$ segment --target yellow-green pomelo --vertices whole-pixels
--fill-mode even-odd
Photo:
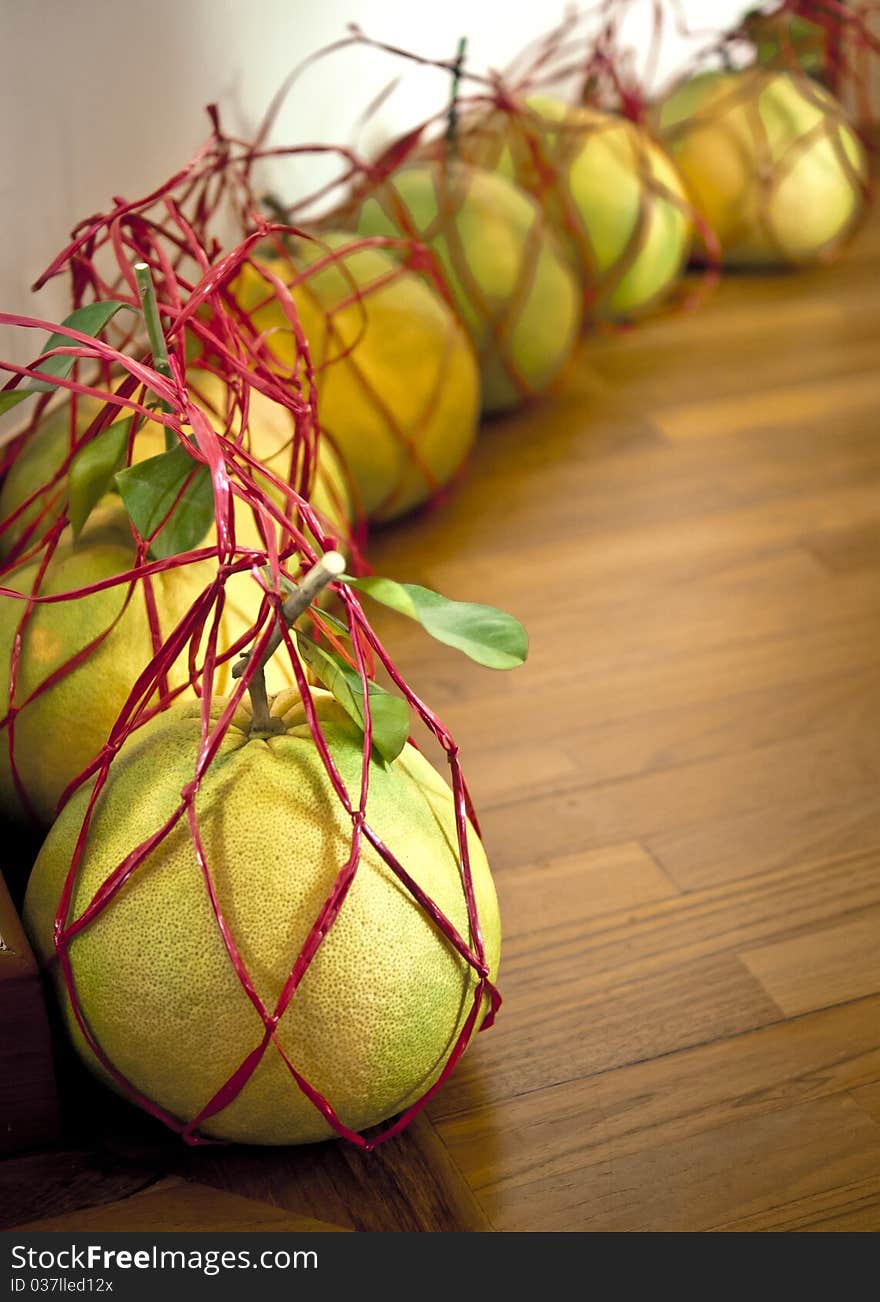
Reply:
[[[10,521],[0,534],[0,557],[9,556],[21,541],[19,553],[37,543],[62,514],[67,503],[68,477],[63,468],[69,457],[71,446],[71,405],[66,403],[51,411],[29,435],[11,465],[0,488],[0,521]],[[140,426],[132,446],[132,463],[141,461],[165,450],[163,427],[153,422],[146,422]],[[75,436],[81,436],[100,412],[103,404],[89,397],[80,397],[76,403]],[[127,418],[127,413],[121,411],[113,423]]]
[[[136,681],[155,655],[144,582],[139,579],[129,597],[129,584],[120,584],[86,596],[36,605],[23,627],[13,704],[15,715],[0,732],[0,811],[17,820],[35,814],[40,823],[48,823],[65,788],[99,752]],[[78,541],[66,528],[38,587],[41,598],[78,590],[131,570],[136,561],[128,517],[119,499],[107,493],[89,518]],[[63,474],[48,488],[69,455],[69,424],[66,410],[34,431],[11,468],[0,497],[4,518],[45,486],[48,494],[38,496],[5,535],[7,555],[34,514],[41,514],[35,540],[63,513],[68,481]],[[215,578],[216,564],[210,559],[171,568],[150,579],[160,644]],[[287,477],[292,427],[285,409],[256,392],[252,397],[249,420],[249,446],[281,480]],[[247,572],[228,577],[217,648],[222,654],[247,633],[257,619],[262,593]],[[320,453],[312,501],[340,541],[348,537],[348,495],[339,461],[329,446]],[[0,595],[0,719],[8,714],[13,648],[27,605],[17,597]],[[43,552],[1,576],[0,586],[27,595],[33,591],[43,559]],[[137,462],[165,451],[164,430],[157,422],[148,422],[136,433],[131,460]],[[236,533],[238,545],[258,547],[262,544],[253,514],[244,503],[236,502]],[[278,652],[267,668],[267,683],[273,691],[291,685],[295,678],[285,652]],[[169,690],[190,682],[186,648],[168,673]],[[221,382],[209,375],[200,377],[202,401],[221,402]],[[215,692],[228,690],[229,663],[216,667]],[[100,407],[84,405],[80,417],[84,431]],[[282,504],[281,493],[266,482],[265,486]],[[83,653],[84,662],[73,667],[70,662]],[[200,646],[205,649],[210,619]]]
[[[125,583],[69,600],[35,605],[23,631],[13,703],[18,710],[12,722],[15,768],[28,800],[23,800],[14,779],[10,750],[10,725],[0,733],[0,812],[16,820],[28,815],[28,803],[40,822],[47,825],[66,786],[97,755],[136,681],[154,655],[144,584],[138,581],[129,597],[130,585]],[[123,510],[108,505],[96,509],[76,544],[67,529],[53,555],[39,588],[39,596],[49,596],[89,586],[130,570],[135,560]],[[154,575],[152,585],[160,635],[166,638],[210,581],[211,572],[204,562]],[[12,596],[0,597],[0,715],[7,715],[13,645],[28,603]],[[10,590],[29,595],[37,580],[41,556],[3,575],[0,585]],[[224,632],[238,636],[248,625],[231,611],[224,618]],[[49,684],[49,679],[98,639],[83,662]],[[170,689],[188,678],[185,657],[169,673]],[[260,602],[255,588],[252,622]],[[220,674],[221,682],[228,682],[228,671]]]
[[[549,96],[528,97],[516,114],[495,114],[459,139],[464,155],[517,183],[536,197],[561,236],[565,239],[584,280],[590,313],[601,317],[632,318],[659,302],[681,274],[691,236],[687,197],[673,163],[645,130],[622,118],[585,107],[571,107]]]
[[[695,205],[718,237],[727,265],[754,265],[809,262],[829,253],[848,235],[863,209],[863,186],[868,177],[865,151],[839,105],[826,90],[809,79],[786,72],[752,68],[745,71],[707,73],[691,79],[659,105],[656,114],[661,136],[684,178]]]
[[[291,413],[282,405],[255,389],[249,392],[247,426],[242,435],[240,410],[233,408],[231,425],[227,420],[230,410],[230,394],[226,384],[212,373],[193,371],[188,376],[192,398],[205,411],[215,429],[237,442],[278,480],[297,489],[300,467],[291,463],[296,428]],[[308,494],[308,501],[323,518],[329,534],[342,546],[350,539],[353,508],[347,477],[339,455],[328,439],[320,439],[318,445],[311,488]],[[258,547],[262,545],[253,514],[246,505],[237,499],[235,508],[236,540],[239,545]],[[253,467],[254,480],[280,508],[285,509],[290,500],[269,478]],[[213,530],[208,538],[216,537]]]
[[[315,370],[320,425],[347,464],[364,515],[385,523],[421,505],[449,482],[471,450],[479,412],[479,375],[468,337],[443,299],[414,274],[401,270],[386,250],[360,247],[352,235],[322,232],[319,242],[298,241],[289,256],[257,259],[290,288]],[[246,264],[230,290],[249,313],[282,367],[289,370],[298,356],[294,335],[271,286],[254,267]],[[336,255],[328,265],[306,275],[302,274],[330,254]]]
[[[435,162],[409,165],[392,174],[361,206],[357,221],[360,234],[416,237],[431,248],[441,264],[458,311],[476,349],[480,365],[483,408],[490,412],[508,409],[545,390],[560,373],[574,347],[581,320],[581,297],[574,271],[534,199],[496,173],[455,162]]]
[[[76,991],[88,1025],[110,1062],[146,1097],[182,1122],[192,1120],[263,1040],[263,1023],[241,986],[221,937],[185,819],[150,854],[102,912],[73,939],[69,950]],[[328,1099],[346,1125],[357,1130],[378,1123],[414,1102],[439,1076],[473,1002],[476,977],[385,864],[365,841],[360,867],[341,909],[278,1026],[277,1041],[299,1073]],[[351,850],[352,826],[326,776],[297,693],[287,691],[271,705],[285,731],[269,738],[250,737],[248,711],[238,711],[195,801],[198,825],[216,895],[261,1002],[272,1013],[306,937]],[[99,797],[74,893],[70,918],[78,916],[120,862],[169,818],[193,772],[201,732],[196,705],[173,707],[126,742]],[[372,764],[366,821],[465,939],[469,934],[450,791],[419,752],[407,745],[396,762]],[[321,1140],[333,1131],[295,1084],[273,1043],[237,1098],[203,1127],[208,1135],[246,1143],[287,1144]],[[30,880],[23,916],[37,951],[45,961],[53,955],[52,925],[86,807],[84,791],[69,801],[44,844]],[[356,802],[363,739],[331,697],[316,691],[312,697],[341,775]],[[468,841],[478,911],[492,977],[499,962],[500,927],[493,885],[481,844],[469,826]],[[63,980],[58,980],[68,1026],[85,1063],[101,1077],[108,1078],[74,1024]]]
[[[13,462],[0,489],[0,520],[7,520],[21,507],[25,507],[0,534],[0,556],[9,556],[33,520],[40,518],[23,549],[38,541],[61,514],[68,500],[68,475],[62,471],[70,451],[70,411],[67,405],[52,412],[29,436]],[[288,410],[254,389],[249,396],[248,426],[242,444],[280,480],[287,482],[294,428]],[[322,514],[341,541],[350,534],[351,502],[343,468],[332,446],[325,440],[319,444],[311,503]],[[223,381],[209,372],[192,371],[189,376],[193,396],[219,430],[225,430],[228,393]],[[132,465],[165,452],[165,428],[156,421],[144,421],[138,428],[131,447]],[[260,546],[259,534],[251,512],[242,502],[236,501],[237,542],[246,546]],[[98,400],[80,399],[76,419],[76,435],[83,434],[102,408]],[[256,480],[283,506],[283,495],[257,473]],[[233,421],[232,438],[241,438],[240,425]],[[113,423],[128,418],[123,410]],[[213,530],[206,541],[215,537]]]

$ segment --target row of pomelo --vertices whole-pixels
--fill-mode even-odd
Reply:
[[[499,412],[547,389],[567,363],[584,318],[632,319],[662,301],[681,274],[701,221],[715,232],[727,263],[804,262],[836,248],[860,214],[866,170],[863,148],[829,92],[804,76],[754,69],[696,77],[654,110],[655,135],[623,119],[541,97],[525,101],[512,111],[462,119],[454,148],[428,145],[350,206],[350,231],[322,231],[316,243],[265,243],[230,287],[231,298],[248,313],[280,375],[289,373],[298,352],[294,334],[272,286],[276,277],[288,285],[315,363],[323,439],[314,498],[341,540],[353,515],[384,523],[418,507],[448,483],[468,456],[481,412]],[[58,694],[86,690],[76,674],[34,699],[16,716],[18,782],[7,757],[0,758],[0,800],[7,811],[19,808],[23,790],[43,818],[114,719],[132,665],[149,647],[149,628],[139,603],[132,603],[117,636],[134,657],[120,661],[110,637],[94,650],[119,682],[103,688],[104,708],[90,710],[91,727],[77,729],[57,766],[38,758],[30,736],[40,737],[44,712],[67,716]],[[34,432],[2,488],[0,545],[8,558],[34,520],[44,532],[66,501],[67,419],[61,413]],[[82,585],[129,563],[126,520],[116,500],[94,519],[75,549],[64,543],[42,583],[48,593]],[[28,651],[20,660],[17,699],[27,701],[120,599],[107,590],[79,602],[67,639],[45,638],[41,630],[57,623],[58,607],[41,607],[32,617]],[[250,433],[255,454],[278,472],[291,435],[287,413],[266,400],[251,412]],[[212,376],[191,371],[192,388],[220,421],[228,404]],[[434,275],[407,270],[395,258],[415,238],[435,255]],[[19,613],[7,604],[0,620],[0,662],[10,663]],[[139,432],[130,456],[141,461],[161,448],[162,430],[148,425]],[[166,603],[170,628],[188,598],[179,581]],[[7,581],[29,590],[35,561]],[[398,237],[400,245],[363,247],[363,237]],[[76,419],[81,433],[96,412],[84,401]],[[229,634],[239,631],[232,602]]]
[[[479,413],[501,412],[545,391],[564,369],[584,320],[633,321],[669,297],[692,252],[734,265],[799,264],[829,255],[847,237],[862,209],[867,176],[864,149],[831,94],[807,77],[755,68],[741,73],[711,73],[696,77],[653,109],[652,131],[616,116],[535,95],[509,110],[462,117],[455,139],[417,145],[404,164],[364,191],[346,211],[351,231],[322,231],[323,246],[270,247],[272,273],[290,286],[319,368],[322,423],[348,466],[357,506],[371,521],[386,522],[416,507],[449,481],[469,453]],[[290,364],[293,342],[277,303],[259,276],[259,258],[236,288],[285,366]],[[362,248],[363,236],[417,241],[429,248],[447,303],[436,294],[436,280],[394,267],[396,249]],[[323,269],[302,280],[306,267],[317,264]]]
[[[785,74],[754,73],[699,79],[659,109],[658,128],[681,172],[656,140],[630,122],[542,99],[462,126],[454,150],[429,148],[356,202],[350,229],[322,231],[318,243],[268,244],[228,289],[282,375],[296,364],[295,334],[271,286],[287,284],[315,361],[323,443],[313,499],[341,538],[353,513],[384,522],[411,510],[448,482],[470,449],[480,411],[502,411],[548,388],[567,362],[584,316],[631,319],[662,301],[682,271],[700,219],[714,228],[728,262],[805,261],[844,239],[860,209],[864,162],[858,141],[825,91]],[[205,892],[185,818],[154,849],[148,863],[65,948],[55,919],[90,810],[88,786],[68,801],[41,854],[28,894],[27,921],[42,956],[69,959],[61,992],[71,1033],[87,1063],[111,1084],[128,1089],[172,1124],[199,1121],[209,1134],[254,1142],[297,1142],[330,1134],[328,1115],[291,1075],[292,1065],[334,1108],[343,1128],[367,1127],[415,1104],[437,1081],[485,997],[474,970],[417,907],[378,850],[389,844],[460,937],[475,948],[482,978],[496,978],[500,939],[497,906],[479,839],[427,762],[408,744],[392,763],[371,765],[370,844],[340,915],[293,994],[291,966],[343,872],[353,827],[316,752],[309,708],[319,717],[347,790],[361,784],[362,736],[329,695],[315,692],[311,707],[290,691],[273,702],[274,731],[257,735],[247,708],[237,711],[198,795],[197,816],[216,901]],[[154,644],[153,618],[168,632],[212,576],[208,560],[154,576],[151,607],[116,586],[33,609],[21,636],[21,601],[0,606],[0,662],[16,665],[15,746],[0,751],[0,798],[7,812],[31,811],[46,824],[67,785],[98,752]],[[136,732],[111,766],[71,897],[71,917],[83,917],[169,816],[190,784],[205,722],[193,701],[178,704]],[[70,422],[65,414],[37,428],[10,469],[0,497],[3,552],[12,559],[63,519],[70,505]],[[6,585],[48,596],[98,584],[132,567],[131,529],[120,501],[108,493],[74,540],[66,529],[44,573],[38,556],[3,578]],[[292,430],[284,409],[251,395],[249,451],[282,478]],[[192,363],[189,390],[209,417],[223,422],[229,404],[218,379]],[[445,295],[394,257],[413,236],[433,251]],[[230,645],[252,624],[253,611],[231,582],[220,638]],[[148,420],[126,452],[137,463],[162,452],[165,432]],[[479,931],[462,890],[461,840],[469,845]],[[220,914],[234,923],[236,954],[253,985],[247,988],[216,925]],[[240,542],[260,546],[245,511],[236,522]],[[401,237],[400,246],[362,245],[370,237]],[[82,400],[76,424],[87,427],[95,411]],[[169,674],[171,688],[188,682],[181,664]]]

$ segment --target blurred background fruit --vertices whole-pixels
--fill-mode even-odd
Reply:
[[[509,409],[547,389],[561,372],[575,344],[581,319],[580,296],[573,269],[534,200],[499,174],[453,161],[417,163],[394,172],[361,206],[356,224],[361,235],[411,236],[426,244],[434,252],[447,280],[457,310],[478,354],[483,408],[487,413]]]
[[[719,238],[727,265],[758,265],[811,262],[834,251],[850,232],[863,211],[868,172],[864,148],[833,95],[808,77],[756,68],[740,72],[701,72],[666,98],[656,112],[661,135],[684,178],[694,203]]]
[[[599,317],[623,319],[635,317],[660,302],[681,274],[690,241],[689,201],[674,165],[648,132],[626,119],[590,108],[570,106],[548,95],[528,96],[513,112],[496,112],[462,132],[459,145],[464,156],[516,182],[535,197],[570,250],[584,283],[588,312]]]

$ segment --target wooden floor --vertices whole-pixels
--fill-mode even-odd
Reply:
[[[305,1215],[344,1228],[379,1230],[880,1230],[880,250],[880,220],[875,220],[836,267],[801,275],[730,278],[700,312],[646,324],[628,335],[588,340],[557,398],[486,428],[469,476],[442,510],[373,541],[376,570],[510,608],[528,624],[533,651],[524,670],[499,676],[470,665],[393,616],[380,623],[410,681],[452,727],[461,744],[500,893],[506,940],[500,980],[506,1003],[494,1029],[479,1038],[426,1117],[372,1158],[339,1144],[285,1152],[186,1150],[120,1105],[96,1105],[62,1148],[0,1163],[0,1211],[5,1224],[60,1216],[59,1228],[288,1227]]]

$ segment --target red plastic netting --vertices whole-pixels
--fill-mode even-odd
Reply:
[[[876,54],[880,48],[880,6],[873,0],[846,6],[834,0],[791,0],[755,13],[729,32],[690,24],[682,3],[606,0],[570,14],[522,52],[505,72],[479,76],[464,69],[454,116],[447,107],[394,141],[365,177],[354,211],[370,195],[383,209],[387,222],[414,238],[449,242],[446,272],[463,284],[478,316],[490,320],[491,308],[481,297],[455,219],[459,198],[447,177],[451,157],[505,173],[534,195],[581,270],[587,319],[631,319],[667,300],[669,307],[696,306],[717,281],[722,261],[794,262],[834,256],[856,229],[869,199],[869,176],[849,119],[860,126],[863,144],[872,147],[869,125],[876,117]],[[666,130],[655,100],[712,68],[733,73],[729,90],[678,126]],[[734,181],[709,169],[704,185],[696,184],[706,156],[690,165],[678,146],[691,129],[722,123],[714,154],[739,149],[746,172],[740,192],[723,193]],[[415,222],[392,180],[402,166],[430,159],[437,170],[435,214],[429,226]],[[846,208],[827,233],[784,230],[798,188],[806,184],[802,205]],[[761,233],[757,250],[731,251],[724,209],[742,206]],[[355,28],[348,40],[453,74],[455,61],[432,61],[374,41]],[[530,387],[511,356],[504,327],[492,341],[512,384],[526,397]],[[837,170],[845,198],[811,190],[803,162],[819,173]],[[767,106],[770,127],[757,100],[780,73],[795,83]],[[677,279],[688,254],[704,273],[696,283]],[[525,292],[520,284],[511,317],[519,317]],[[524,285],[534,276],[533,256],[524,261]],[[454,142],[442,130],[450,120],[456,128]],[[742,111],[746,126],[728,123]],[[683,177],[666,158],[668,148]],[[829,86],[842,102],[828,99]],[[677,256],[668,253],[677,237]]]
[[[456,112],[493,94],[493,79],[469,74],[458,59],[427,59],[371,39],[355,27],[349,36],[314,55],[292,73],[270,108],[253,149],[252,164],[301,156],[305,147],[268,145],[281,106],[308,69],[352,46],[449,75],[452,92],[442,111],[416,126],[372,161],[347,151],[347,173],[315,195],[295,199],[291,204],[273,196],[273,207],[291,222],[317,221],[318,230],[354,229],[362,236],[384,237],[393,244],[407,271],[418,273],[440,292],[462,321],[480,362],[483,411],[492,411],[515,405],[544,391],[562,369],[574,344],[580,317],[577,289],[565,255],[551,234],[539,204],[524,193],[515,192],[502,177],[474,178],[463,152],[437,150],[431,136]],[[488,285],[479,253],[461,227],[462,210],[471,209],[464,222],[474,227],[500,207],[503,239],[511,246],[513,269],[508,269],[504,285]],[[395,189],[398,172],[409,164],[424,165],[428,172],[424,194],[433,212],[418,215]],[[557,304],[556,332],[546,332],[543,314],[539,326],[535,313],[540,297],[546,306],[548,291]],[[531,312],[532,349],[517,344],[516,335]],[[371,104],[360,123],[366,127],[388,93]],[[458,95],[458,83],[474,88],[474,95]]]
[[[569,15],[557,28],[523,52],[506,76],[514,91],[564,88],[570,101],[621,114],[648,129],[669,152],[686,185],[698,238],[691,256],[706,264],[710,283],[721,264],[793,263],[834,257],[857,229],[870,197],[870,178],[863,151],[876,147],[871,125],[877,120],[877,54],[880,50],[880,5],[874,0],[843,4],[835,0],[793,0],[758,6],[731,30],[714,29],[698,9],[675,0],[608,0]],[[817,220],[798,230],[797,209],[832,211],[824,229]],[[714,69],[724,92],[710,93],[711,77],[704,79],[704,93],[693,94],[698,81]],[[680,89],[681,119],[667,127],[666,112]],[[705,143],[691,150],[691,142],[702,132]]]
[[[310,607],[311,632],[344,658],[359,678],[363,707],[362,767],[356,789],[347,788],[328,745],[291,632],[285,632],[285,671],[299,692],[320,763],[351,826],[350,849],[274,999],[261,999],[214,885],[217,867],[205,852],[195,804],[204,779],[276,627],[285,587],[308,573],[324,550],[342,544],[356,569],[356,549],[310,502],[320,442],[314,367],[293,297],[284,282],[260,270],[275,291],[296,346],[283,369],[270,354],[267,336],[231,296],[228,288],[261,241],[300,233],[252,214],[252,232],[227,255],[209,232],[221,203],[237,193],[235,148],[217,133],[191,164],[145,200],[116,204],[109,214],[86,222],[40,281],[70,269],[75,307],[112,297],[134,305],[139,302],[132,263],[146,262],[152,273],[170,359],[163,374],[144,352],[140,318],[126,314],[113,344],[33,318],[3,314],[2,323],[65,337],[32,367],[4,365],[13,386],[48,380],[71,395],[62,457],[49,477],[29,494],[2,527],[19,531],[0,576],[0,599],[22,607],[12,640],[4,729],[15,792],[26,810],[33,807],[15,752],[23,718],[73,674],[87,671],[135,603],[144,603],[151,647],[101,744],[60,796],[61,808],[87,783],[92,784],[54,926],[55,953],[80,1033],[98,1063],[128,1097],[193,1143],[205,1142],[200,1128],[237,1098],[267,1053],[279,1055],[292,1081],[336,1133],[371,1149],[406,1126],[452,1071],[475,1030],[492,1022],[501,998],[491,982],[472,877],[466,820],[476,825],[456,746],[445,726],[402,678],[348,585],[333,584],[344,618],[341,622]],[[230,963],[264,1030],[235,1070],[191,1117],[176,1117],[137,1088],[107,1054],[80,1003],[71,944],[106,913],[134,875],[144,872],[180,823],[189,826],[194,855]],[[427,1088],[396,1119],[368,1139],[350,1129],[279,1041],[278,1028],[351,891],[366,845],[380,858],[457,957],[469,1010]],[[150,424],[161,426],[192,461],[192,475],[208,470],[213,503],[213,535],[186,551],[157,558],[153,551],[192,480],[186,478],[165,513],[143,534],[127,520],[129,562],[94,582],[47,592],[45,583],[70,524],[69,476],[74,460],[103,436],[120,412],[133,415],[122,463],[130,465],[139,434]],[[449,763],[460,883],[467,927],[456,927],[371,823],[368,804],[373,731],[370,684],[379,670],[446,754]],[[169,817],[120,861],[84,909],[70,911],[97,807],[124,742],[184,692],[201,698],[200,740],[191,775]],[[17,690],[32,623],[39,612],[109,592],[125,594],[114,617],[25,696]],[[251,446],[250,413],[257,402],[270,402],[290,423],[285,470],[268,470]],[[154,588],[164,576],[180,582],[189,574],[198,590],[169,630],[162,625]],[[210,705],[235,656],[250,646],[254,652],[218,714]],[[30,428],[7,449],[4,468],[13,467],[37,430],[47,400],[42,398]],[[236,582],[235,602],[257,612],[230,638],[224,624]],[[77,359],[70,377],[52,381],[42,366],[64,355]],[[99,408],[82,426],[76,407],[91,401]],[[32,566],[23,592],[10,579]],[[205,397],[205,375],[221,385]]]
[[[755,4],[734,27],[724,28],[696,6],[681,0],[599,0],[592,5],[571,8],[561,22],[519,53],[503,77],[515,94],[538,87],[564,87],[573,101],[612,108],[639,122],[648,116],[652,98],[667,89],[671,77],[688,76],[712,66],[743,67],[758,59],[763,65],[808,70],[844,101],[860,127],[876,123],[878,86],[872,60],[880,51],[880,5],[877,0],[775,0]]]
[[[629,4],[600,5],[605,22],[598,25],[596,9],[571,16],[520,55],[504,73],[476,74],[456,60],[431,60],[373,40],[355,27],[347,41],[453,77],[453,100],[395,140],[362,174],[351,202],[342,208],[342,220],[370,229],[361,216],[368,201],[381,209],[385,226],[433,248],[438,274],[445,277],[465,319],[470,318],[483,365],[501,370],[511,391],[526,400],[542,388],[523,366],[513,341],[527,308],[550,227],[578,276],[586,319],[598,324],[631,320],[662,305],[696,307],[717,280],[719,249],[714,234],[686,194],[644,114],[646,91],[628,68],[628,50],[614,45]],[[514,182],[534,200],[533,223],[524,234],[518,275],[503,309],[482,285],[470,233],[463,230],[460,215],[469,187],[459,174],[470,166]],[[415,216],[396,179],[404,167],[430,166],[433,172],[433,211],[428,222]],[[680,279],[691,243],[699,250],[705,273],[695,285]]]
[[[293,306],[311,337],[313,370],[303,389],[321,394],[321,433],[342,461],[358,539],[362,544],[367,518],[379,524],[425,505],[436,506],[463,470],[475,436],[478,413],[477,374],[468,341],[448,302],[448,290],[427,252],[407,237],[363,238],[341,225],[331,197],[359,183],[368,166],[348,147],[324,145],[279,146],[266,143],[276,105],[254,141],[225,135],[212,108],[213,135],[191,164],[150,196],[131,204],[118,199],[112,211],[81,224],[70,244],[38,279],[35,289],[54,276],[70,271],[75,305],[117,294],[121,284],[134,288],[130,264],[120,271],[120,254],[150,263],[160,291],[169,272],[185,297],[216,259],[223,242],[250,241],[248,255],[225,280],[224,305],[268,368],[287,379],[298,347],[290,314]],[[280,223],[267,220],[281,208],[262,188],[262,167],[294,159],[305,165],[337,165],[337,174],[299,201]],[[362,452],[367,442],[382,454],[372,468]],[[383,328],[385,321],[397,322],[408,315],[410,330]],[[195,262],[188,232],[203,250]],[[195,319],[188,328],[205,345]],[[170,299],[163,309],[181,311]]]

